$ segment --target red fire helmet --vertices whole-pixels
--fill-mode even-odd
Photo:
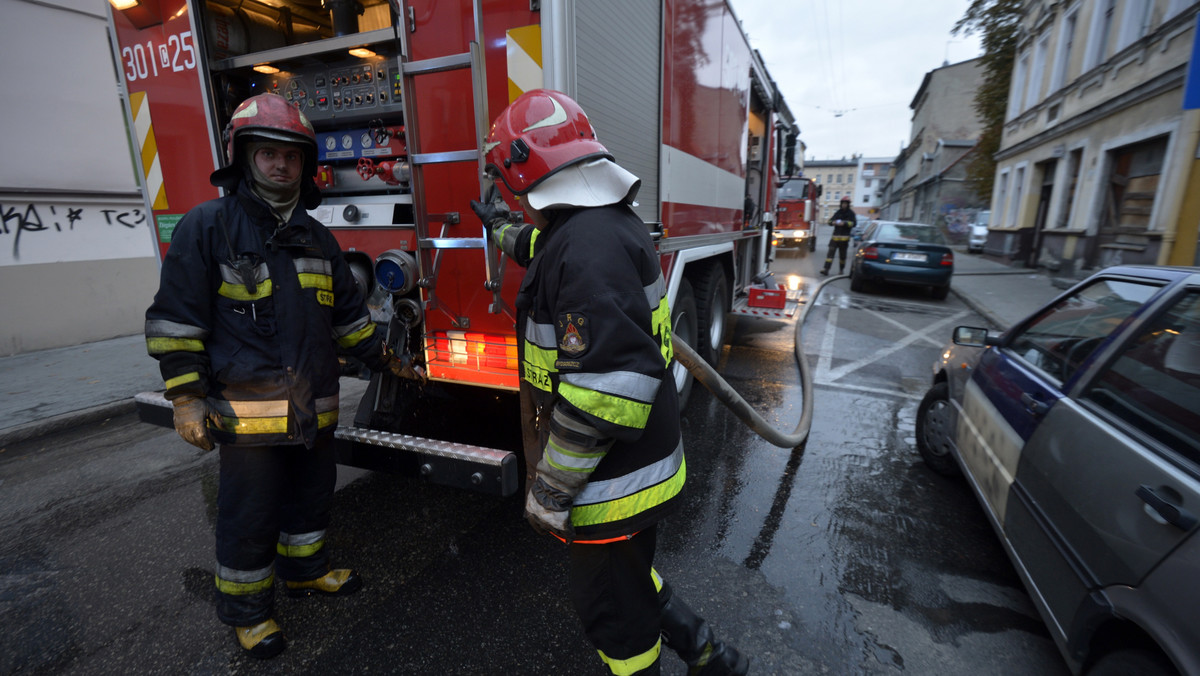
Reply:
[[[585,113],[575,101],[556,90],[536,89],[523,93],[499,114],[485,141],[484,150],[487,173],[493,177],[499,177],[514,195],[524,195],[548,177],[566,167],[594,158],[614,158],[596,138],[596,133]]]
[[[227,159],[231,165],[237,164],[245,141],[249,137],[293,143],[303,148],[305,157],[304,176],[315,176],[317,151],[315,131],[305,115],[280,95],[272,93],[264,93],[246,99],[235,110],[225,131]]]

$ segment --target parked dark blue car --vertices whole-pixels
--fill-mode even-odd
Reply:
[[[869,224],[857,242],[852,262],[850,287],[854,291],[863,291],[868,283],[929,286],[935,299],[945,299],[949,293],[954,264],[954,253],[937,227],[923,224],[887,221],[875,221]]]

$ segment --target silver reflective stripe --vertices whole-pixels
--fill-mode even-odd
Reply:
[[[602,481],[590,481],[573,501],[576,506],[606,502],[631,495],[669,479],[678,472],[683,460],[682,438],[673,453],[669,456],[651,465],[624,476]]]
[[[208,400],[221,415],[228,417],[277,417],[286,416],[288,412],[288,400],[250,401],[233,401],[217,399]]]
[[[332,266],[329,260],[318,258],[299,258],[294,260],[294,265],[299,274],[312,273],[323,274],[327,276],[332,276]]]
[[[223,282],[235,285],[244,285],[245,282],[236,268],[223,263],[219,265]],[[257,284],[263,282],[269,278],[269,272],[265,261],[254,268],[254,280]]]
[[[189,338],[203,340],[208,337],[210,331],[195,326],[164,320],[146,320],[144,330],[145,336],[156,337]]]
[[[557,342],[553,325],[549,324],[542,324],[529,321],[526,324],[525,339],[540,347],[553,350],[557,348]]]
[[[341,338],[361,330],[367,326],[371,320],[369,315],[364,315],[351,324],[332,327],[335,338]]]
[[[279,544],[289,547],[299,547],[314,544],[323,540],[325,536],[325,529],[306,533],[290,533],[280,532],[279,539]]]
[[[662,299],[666,292],[666,288],[664,279],[660,271],[658,278],[654,283],[643,288],[649,305],[652,310],[657,309],[660,304]]]
[[[315,400],[316,411],[319,413],[326,412],[338,409],[339,405],[339,399],[338,395],[331,395],[331,396],[319,398]]]
[[[546,459],[555,466],[574,471],[592,471],[605,456],[604,452],[598,453],[575,455],[569,455],[562,453],[556,445],[554,437],[552,437],[545,449]]]
[[[273,574],[273,564],[261,569],[253,570],[240,570],[226,567],[218,564],[216,568],[216,575],[219,579],[231,582],[242,583],[253,583],[265,580]]]
[[[611,394],[647,403],[653,403],[661,384],[661,380],[641,373],[626,371],[602,373],[568,373],[561,376],[562,380],[576,386],[604,393]]]

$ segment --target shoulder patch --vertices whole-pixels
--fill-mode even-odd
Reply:
[[[559,314],[555,327],[559,350],[569,355],[577,357],[586,352],[590,345],[589,332],[589,323],[585,315],[576,312]]]

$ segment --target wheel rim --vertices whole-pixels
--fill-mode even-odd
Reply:
[[[722,338],[724,337],[726,317],[728,310],[728,306],[723,285],[711,302],[711,310],[709,320],[709,344],[711,352],[715,359],[722,346]]]
[[[934,455],[940,456],[949,455],[949,438],[950,404],[944,400],[938,400],[930,405],[925,415],[922,435],[927,447]]]

